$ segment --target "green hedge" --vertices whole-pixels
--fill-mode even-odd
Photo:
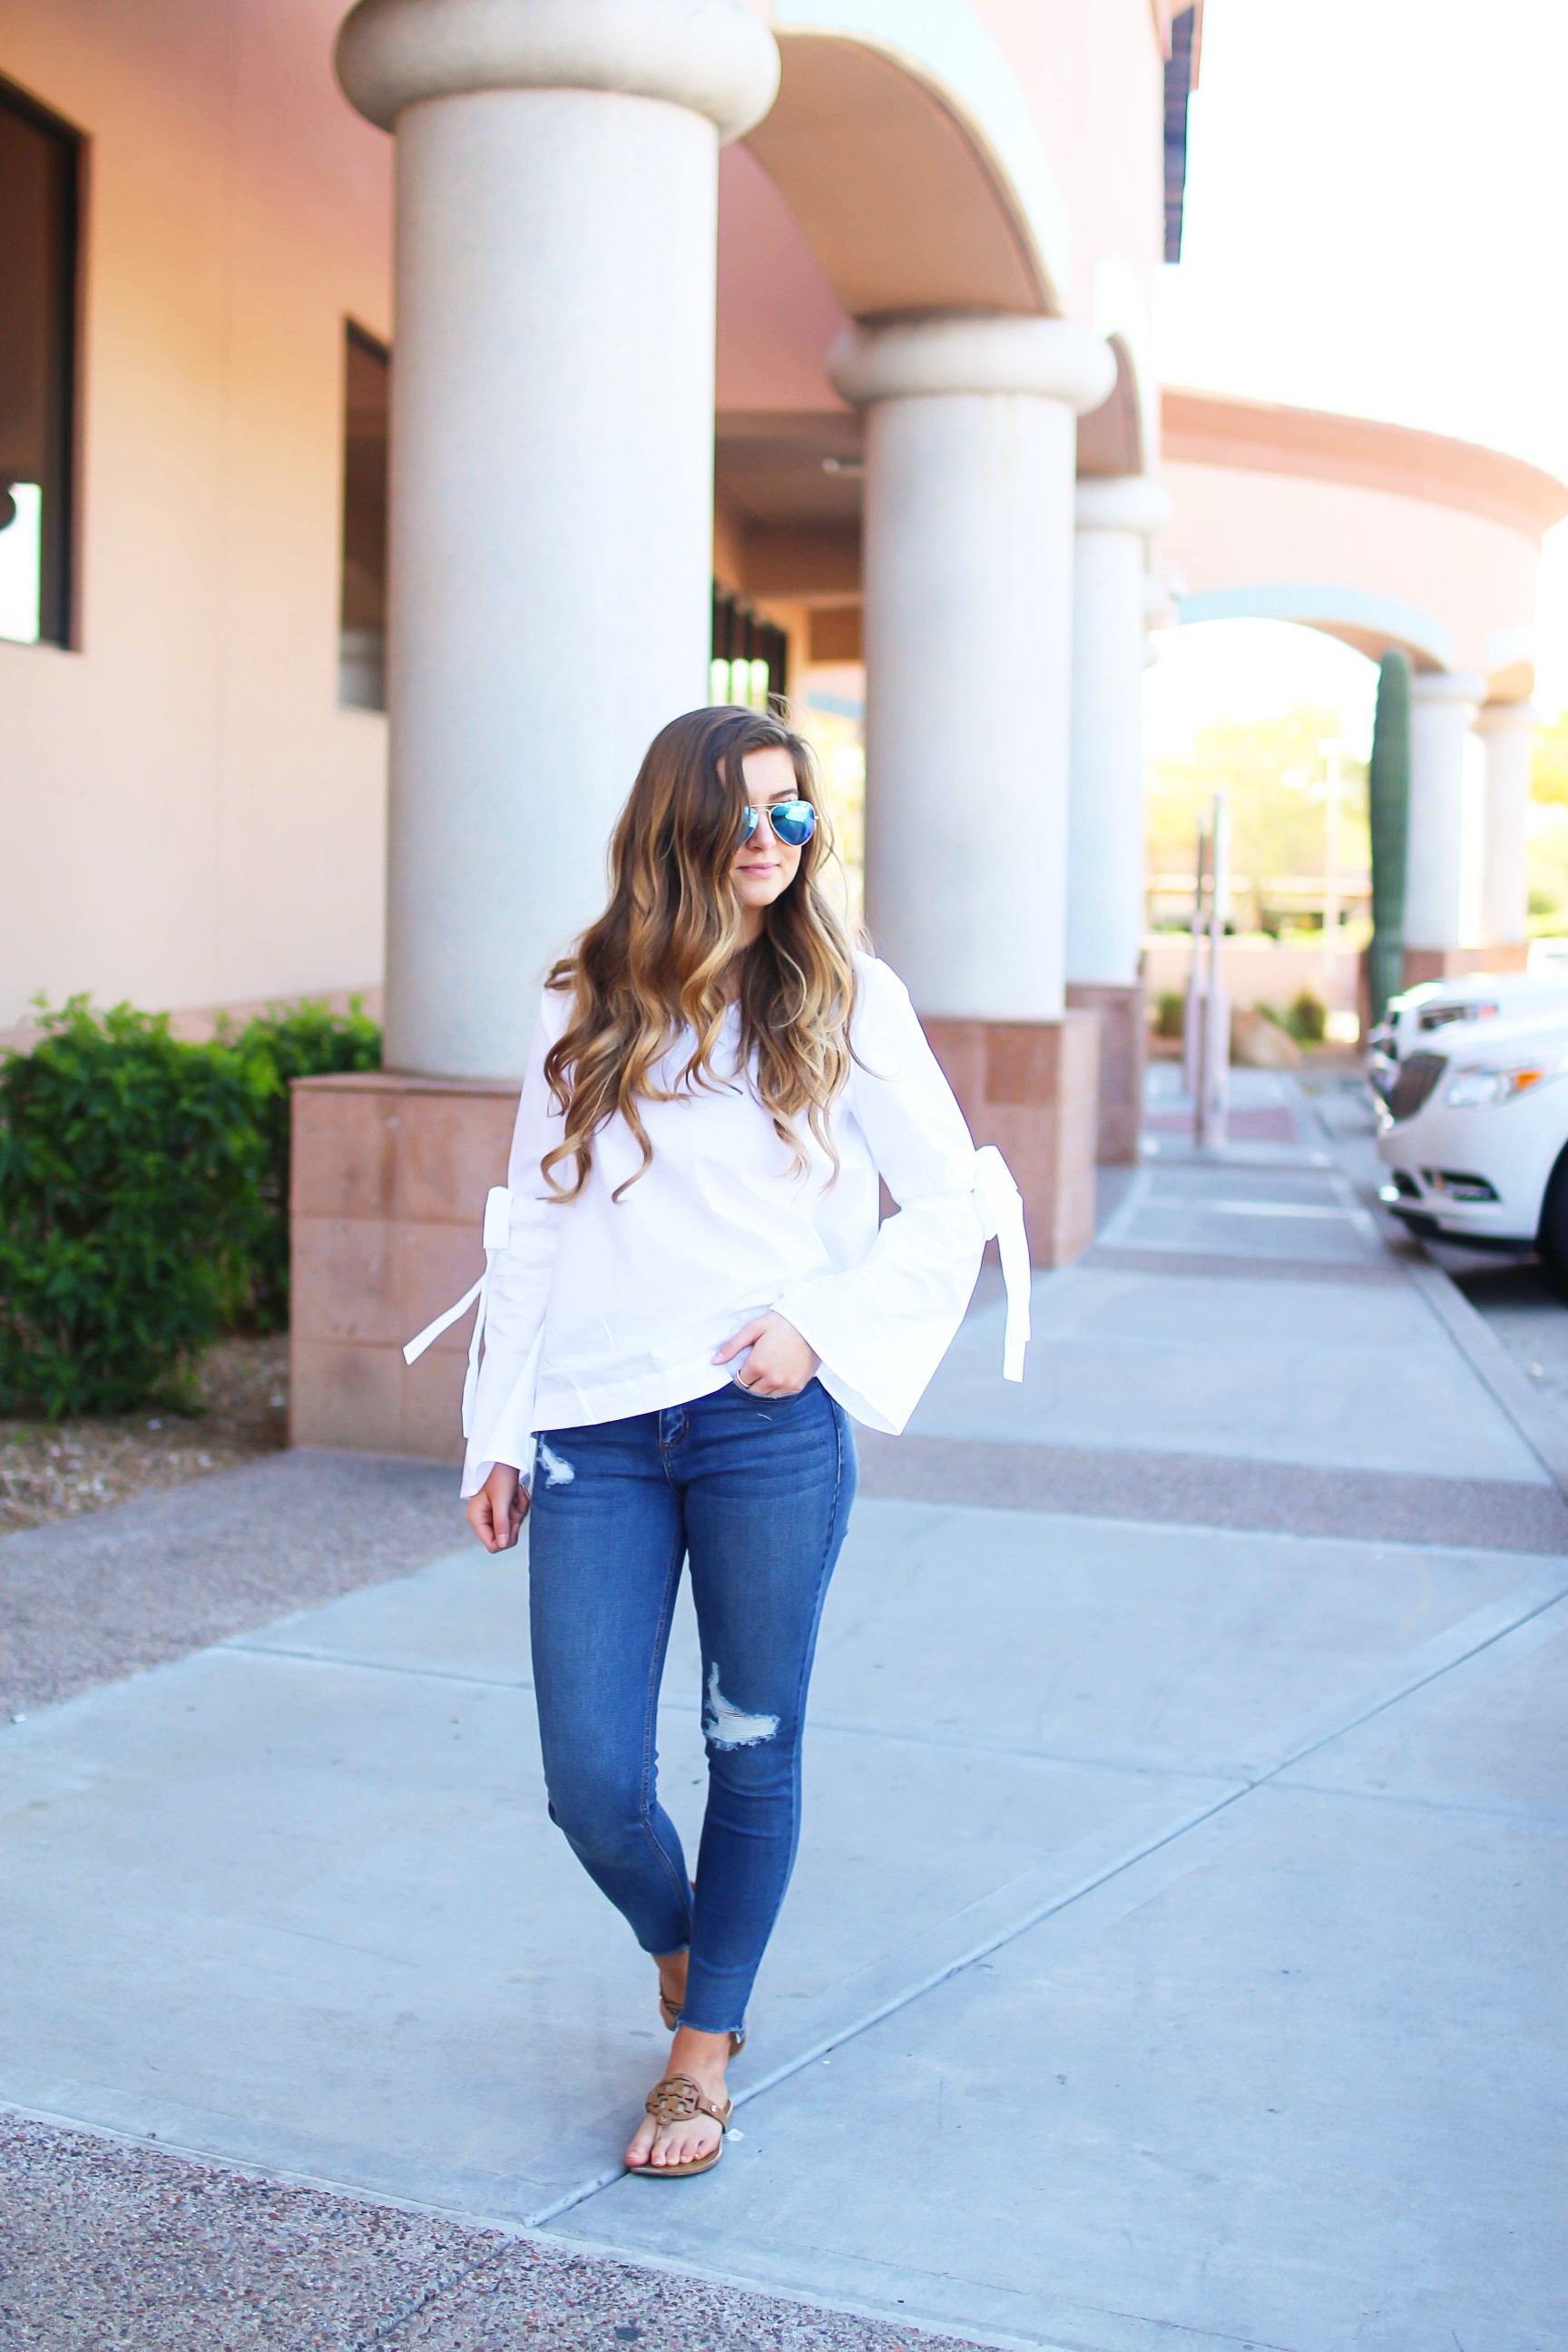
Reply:
[[[321,1003],[308,1003],[253,1020],[234,1037],[233,1045],[251,1070],[263,1077],[257,1115],[264,1152],[258,1182],[261,1219],[247,1266],[248,1297],[233,1318],[259,1329],[285,1329],[289,1320],[290,1104],[289,1081],[298,1077],[379,1068],[382,1058],[382,1031],[354,999],[348,1015],[336,1015]]]
[[[263,1017],[203,1044],[174,1038],[166,1018],[121,1005],[100,1014],[79,997],[42,1017],[38,1042],[0,1062],[0,1412],[125,1412],[148,1402],[189,1408],[199,1355],[221,1328],[283,1328],[288,1311],[289,1077],[377,1066],[380,1033],[357,1007],[345,1019],[316,1004]]]

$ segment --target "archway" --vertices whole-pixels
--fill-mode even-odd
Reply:
[[[1190,961],[1197,826],[1219,790],[1231,806],[1232,851],[1224,982],[1235,1005],[1267,1007],[1283,1019],[1299,1004],[1298,1026],[1307,1026],[1320,1006],[1333,1037],[1350,1043],[1359,1029],[1359,956],[1370,931],[1370,846],[1366,830],[1365,772],[1381,644],[1356,644],[1342,626],[1251,613],[1192,614],[1184,599],[1179,615],[1152,639],[1156,654],[1145,683],[1149,921],[1144,961],[1149,995],[1173,1024],[1171,999],[1184,990]]]
[[[1049,314],[1060,309],[1047,250],[1055,225],[1032,215],[1027,194],[1009,169],[1001,123],[993,131],[942,78],[935,59],[879,41],[846,8],[841,30],[797,29],[774,16],[784,68],[779,96],[746,143],[782,192],[846,313],[863,319],[928,310],[970,309]],[[1037,179],[1044,173],[1036,135],[1030,158]]]

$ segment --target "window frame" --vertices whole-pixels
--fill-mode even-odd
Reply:
[[[388,591],[388,550],[384,537],[382,551],[382,692],[380,701],[372,702],[345,698],[342,688],[347,619],[349,556],[350,357],[354,347],[385,370],[388,401],[388,441],[390,437],[390,407],[392,345],[346,312],[342,318],[340,420],[341,474],[339,509],[338,674],[337,709],[384,715],[385,603]],[[390,515],[384,520],[384,528],[389,535]]]
[[[58,338],[60,396],[52,412],[49,430],[58,445],[50,452],[58,473],[57,495],[44,506],[39,548],[39,623],[36,646],[68,652],[80,651],[80,536],[83,417],[84,296],[89,140],[85,132],[25,89],[0,73],[0,105],[48,137],[64,151],[62,237],[65,265],[60,270],[54,328]]]

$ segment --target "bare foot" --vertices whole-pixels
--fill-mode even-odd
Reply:
[[[700,2113],[679,2122],[660,2125],[646,2114],[626,2151],[625,2160],[629,2169],[653,2169],[694,2161],[712,2151],[722,2137],[721,2126],[711,2116]],[[706,2099],[721,2109],[726,2102],[725,2072],[731,2050],[729,2033],[706,2033],[682,2026],[676,2032],[665,2075],[684,2074],[696,2083]]]
[[[672,2018],[678,2018],[685,1995],[689,1958],[688,1951],[683,1949],[675,1953],[658,1957],[656,1962],[658,1970],[661,2003],[665,2013],[665,2023],[674,2032]]]

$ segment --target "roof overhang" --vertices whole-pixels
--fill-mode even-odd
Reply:
[[[1483,516],[1538,543],[1546,530],[1568,516],[1568,485],[1526,461],[1482,446],[1373,419],[1260,403],[1186,389],[1166,387],[1162,394],[1162,452],[1167,460],[1322,479],[1382,491]]]

